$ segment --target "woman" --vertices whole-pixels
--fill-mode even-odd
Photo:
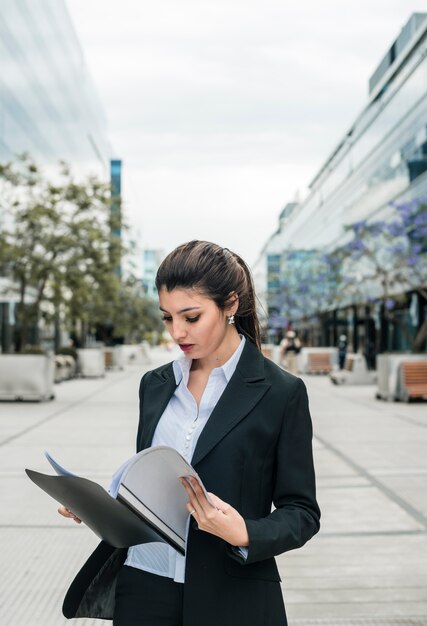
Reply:
[[[297,374],[298,370],[297,355],[300,351],[301,347],[301,343],[294,330],[287,330],[285,337],[280,344],[280,363],[284,369],[293,374]]]
[[[182,557],[165,544],[151,543],[120,551],[102,542],[76,577],[65,598],[63,610],[66,617],[113,617],[115,626],[287,626],[275,555],[301,546],[318,531],[320,514],[316,500],[311,441],[312,427],[304,384],[262,356],[253,285],[248,267],[238,255],[209,242],[193,241],[176,248],[161,264],[155,281],[166,328],[184,353],[180,359],[145,374],[140,384],[140,418],[137,439],[137,450],[160,444],[173,446],[192,463],[210,494],[208,500],[196,482],[192,488],[182,483],[188,494],[189,525],[186,557]],[[63,515],[73,515],[62,508]]]

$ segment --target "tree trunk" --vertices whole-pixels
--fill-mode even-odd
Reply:
[[[415,338],[413,343],[412,350],[413,353],[423,352],[423,345],[427,337],[427,320],[426,319],[418,330]]]
[[[24,274],[21,280],[20,296],[20,300],[19,304],[17,308],[17,312],[16,319],[19,324],[18,345],[15,345],[15,349],[17,352],[21,352],[26,343],[27,334],[28,330],[28,322],[27,313],[25,309],[26,278]]]
[[[57,306],[55,307],[54,322],[54,347],[55,353],[59,350],[61,342],[61,333],[60,322],[59,307]]]

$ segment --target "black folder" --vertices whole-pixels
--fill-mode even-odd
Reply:
[[[88,479],[73,475],[51,476],[27,469],[26,473],[35,484],[74,513],[97,535],[111,545],[118,548],[124,548],[134,545],[151,542],[166,542],[181,553],[185,554],[188,513],[186,506],[189,497],[178,479],[181,477],[194,476],[204,489],[199,477],[189,463],[175,450],[166,446],[158,446],[144,450],[130,459],[122,474],[116,500],[98,484]]]

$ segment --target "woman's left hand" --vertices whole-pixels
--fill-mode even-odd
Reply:
[[[189,499],[187,506],[188,511],[195,519],[200,529],[221,538],[225,541],[234,546],[244,547],[249,545],[249,538],[245,522],[243,518],[238,511],[215,495],[211,493],[208,494],[211,502],[209,502],[198,481],[192,477],[186,479],[180,479],[188,495]],[[187,481],[187,480],[191,483],[191,488]]]

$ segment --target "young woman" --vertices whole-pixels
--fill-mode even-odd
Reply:
[[[65,598],[63,610],[66,617],[94,617],[112,619],[115,626],[287,626],[286,617],[275,556],[301,546],[318,531],[320,514],[315,495],[315,482],[312,453],[312,427],[304,383],[263,357],[260,351],[260,336],[252,280],[247,266],[239,256],[213,243],[193,241],[176,248],[161,264],[156,279],[160,305],[166,327],[184,354],[179,359],[145,374],[140,384],[140,418],[137,439],[137,451],[153,445],[168,445],[177,449],[195,468],[209,492],[208,500],[196,482],[192,489],[182,483],[188,494],[189,527],[186,557],[182,556],[165,544],[150,543],[123,550],[115,549],[102,542],[76,577]]]

